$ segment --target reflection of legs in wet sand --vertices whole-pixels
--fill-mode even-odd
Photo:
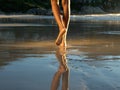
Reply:
[[[69,74],[69,69],[67,65],[66,52],[66,47],[59,47],[56,53],[56,56],[59,62],[59,66],[58,70],[55,74],[53,78],[52,85],[51,86],[51,90],[58,90],[58,88],[60,81],[61,76],[62,78],[62,88],[60,89],[65,90],[69,90],[68,86]]]
[[[59,5],[59,0],[51,0],[52,11],[53,11],[54,16],[59,28],[59,32],[58,36],[56,40],[56,45],[60,45],[62,41],[63,36],[65,35],[65,39],[66,37],[68,28],[70,15],[70,0],[61,0],[62,2],[63,13],[62,17],[61,17]]]

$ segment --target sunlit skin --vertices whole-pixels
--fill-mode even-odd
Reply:
[[[59,46],[62,42],[63,37],[66,38],[67,33],[70,19],[70,0],[61,0],[62,2],[61,1],[62,4],[63,12],[62,16],[61,14],[59,6],[61,6],[59,4],[59,0],[51,0],[51,4],[53,13],[54,16],[56,21],[59,28],[59,33],[55,42],[57,46],[58,45]]]
[[[69,69],[67,65],[66,52],[66,40],[67,32],[69,24],[70,12],[70,1],[68,0],[62,0],[63,14],[61,17],[59,6],[59,0],[51,0],[51,2],[53,13],[59,28],[59,33],[55,43],[59,46],[56,52],[56,56],[59,62],[59,67],[53,78],[51,88],[51,90],[57,90],[60,82],[60,78],[62,77],[62,88],[60,89],[64,90],[68,90],[69,89],[68,87],[68,83]]]
[[[62,83],[61,90],[69,90],[69,83],[68,85],[69,77],[69,69],[67,64],[66,53],[66,47],[63,47],[62,46],[58,47],[58,50],[56,52],[56,56],[59,62],[59,67],[53,78],[51,88],[51,90],[58,90],[59,85],[61,77],[62,79]]]

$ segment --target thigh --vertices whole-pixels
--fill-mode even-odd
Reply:
[[[51,2],[55,2],[55,3],[59,4],[59,1],[61,0],[51,0]]]
[[[71,0],[61,0],[62,2],[61,1],[62,5],[68,5],[70,1]]]

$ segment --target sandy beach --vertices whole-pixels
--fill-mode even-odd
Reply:
[[[0,77],[1,81],[0,82],[1,90],[6,90],[11,89],[16,90],[16,89],[20,90],[21,89],[26,90],[24,89],[34,90],[32,89],[39,90],[50,90],[52,79],[54,75],[58,68],[59,64],[55,55],[57,47],[54,46],[53,41],[51,42],[47,41],[49,42],[33,42],[25,43],[19,44],[21,43],[13,44],[9,45],[9,44],[5,45],[5,44],[0,46],[1,48],[0,56],[1,58]],[[100,43],[98,42],[97,44],[95,43],[91,45],[89,42],[85,41],[81,41],[81,43],[75,43],[80,41],[81,40],[77,41],[71,40],[67,42],[71,44],[67,49],[67,55],[66,55],[70,71],[69,82],[69,86],[70,90],[102,90],[100,89],[107,90],[118,90],[120,89],[119,84],[120,80],[119,76],[120,74],[119,70],[120,66],[119,64],[120,62],[120,58],[119,54],[120,50],[118,46],[107,45],[105,41],[103,39]],[[82,45],[79,44],[84,44]]]
[[[58,89],[58,90],[62,90],[61,89],[63,85],[62,83],[67,83],[64,85],[68,85],[69,90],[120,90],[120,68],[120,33],[119,29],[120,27],[117,21],[115,25],[115,23],[111,25],[111,23],[102,22],[80,21],[78,22],[72,21],[70,25],[69,32],[68,31],[67,43],[66,54],[65,52],[64,57],[66,57],[66,64],[68,67],[69,72],[66,72],[65,80],[62,79],[64,73],[60,74],[61,75],[60,79],[60,83]],[[55,46],[54,41],[57,35],[58,31],[56,25],[53,23],[49,24],[47,23],[43,25],[45,26],[27,26],[23,25],[14,27],[14,25],[12,26],[13,27],[9,26],[0,27],[0,90],[50,90],[55,77],[58,70],[59,70],[59,66],[60,62],[58,57],[56,56],[56,52],[61,58],[61,54],[57,53],[58,48]],[[40,25],[41,24],[46,23],[41,21]],[[47,21],[50,23],[50,20]]]

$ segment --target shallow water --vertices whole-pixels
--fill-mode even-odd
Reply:
[[[54,41],[57,35],[58,31],[57,27],[55,23],[52,23],[53,21],[48,20],[48,22],[43,24],[42,21],[39,25],[33,24],[22,24],[22,25],[17,23],[17,26],[13,25],[1,25],[0,30],[0,90],[50,90],[52,83],[52,81],[57,70],[58,70],[59,64],[56,55],[57,48],[54,44]],[[67,50],[66,56],[69,70],[70,70],[69,75],[67,78],[69,78],[69,89],[72,90],[120,90],[120,68],[120,33],[119,28],[120,30],[120,26],[117,21],[116,23],[112,23],[112,21],[108,23],[109,22],[85,21],[72,21],[70,24],[67,40],[68,45]],[[62,79],[60,83],[59,89],[61,89],[62,85]]]

